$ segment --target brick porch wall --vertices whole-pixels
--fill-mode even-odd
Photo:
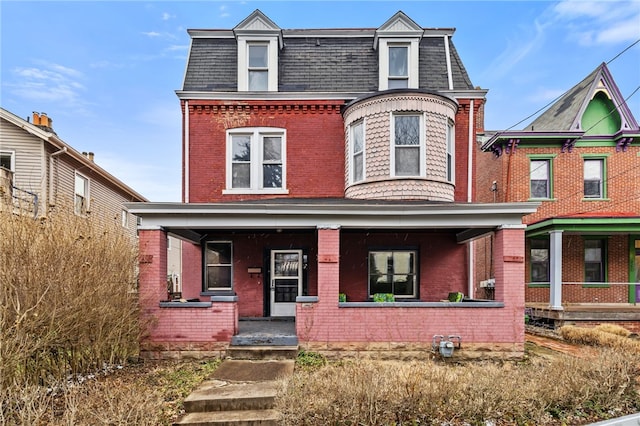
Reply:
[[[160,307],[160,302],[167,299],[166,283],[167,257],[167,244],[166,233],[161,230],[139,230],[140,261],[139,292],[141,308],[141,322],[146,329],[146,333],[140,343],[142,356],[148,358],[164,358],[219,356],[226,348],[231,338],[237,331],[237,302],[212,302],[210,307],[182,307],[178,301],[175,307]]]
[[[506,229],[496,232],[496,300],[504,302],[504,308],[467,308],[448,305],[427,308],[390,306],[370,307],[358,307],[338,306],[340,229],[318,229],[318,303],[298,303],[296,326],[302,347],[331,354],[376,353],[383,358],[388,351],[418,353],[424,355],[430,350],[433,335],[461,335],[463,344],[462,351],[473,357],[492,352],[489,356],[521,356],[524,350],[524,306],[523,273],[524,240],[523,229]]]

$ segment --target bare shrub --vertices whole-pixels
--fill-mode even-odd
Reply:
[[[613,334],[607,331],[603,331],[599,328],[586,328],[567,325],[560,328],[559,330],[563,338],[567,341],[573,343],[586,345],[612,348],[617,350],[640,355],[640,341],[636,341],[623,336],[619,334]]]
[[[135,286],[136,247],[131,236],[124,234],[119,224],[94,218],[90,220],[71,214],[51,214],[45,219],[34,219],[5,212],[0,214],[0,372],[0,387],[55,383],[70,373],[77,374],[99,369],[105,364],[120,362],[137,353],[137,344],[140,331],[136,295],[131,291]]]
[[[603,323],[596,326],[595,329],[600,331],[609,333],[617,335],[624,337],[628,337],[632,334],[632,332],[623,327],[615,324]]]
[[[397,363],[356,360],[314,369],[300,369],[282,388],[276,402],[286,425],[362,424],[375,425],[400,424],[484,424],[488,421],[498,424],[556,424],[565,421],[573,423],[580,419],[632,412],[640,408],[635,378],[638,374],[638,358],[606,350],[595,361],[562,356],[553,360],[535,359],[525,363],[471,363],[463,365],[452,365],[429,362]]]

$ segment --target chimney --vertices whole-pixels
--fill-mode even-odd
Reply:
[[[46,127],[51,127],[51,121],[45,112],[41,112],[40,117],[40,125]]]
[[[33,115],[33,124],[36,125],[40,125],[40,115],[36,112],[34,110]]]
[[[88,159],[92,162],[94,162],[94,153],[92,152],[88,152],[88,156],[87,154]]]

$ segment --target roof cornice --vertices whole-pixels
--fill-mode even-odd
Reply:
[[[283,38],[306,38],[310,37],[329,38],[374,38],[377,30],[368,28],[345,28],[343,29],[283,29],[281,32]],[[225,29],[188,29],[187,31],[191,38],[219,38],[234,39],[236,36],[233,30]],[[435,37],[452,36],[456,30],[455,28],[424,28],[421,37]]]

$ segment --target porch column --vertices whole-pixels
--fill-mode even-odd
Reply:
[[[554,230],[549,232],[550,238],[550,308],[553,310],[563,310],[562,301],[562,230]]]
[[[159,227],[155,229],[139,229],[139,299],[142,307],[158,306],[159,302],[167,299],[167,235],[165,231]]]
[[[524,310],[524,225],[501,226],[495,234],[495,250],[494,254],[495,276],[495,300],[504,302],[507,305],[514,306],[519,310]]]
[[[337,225],[318,225],[318,294],[320,303],[334,302],[337,306],[339,295],[339,264],[340,242],[340,227]]]

